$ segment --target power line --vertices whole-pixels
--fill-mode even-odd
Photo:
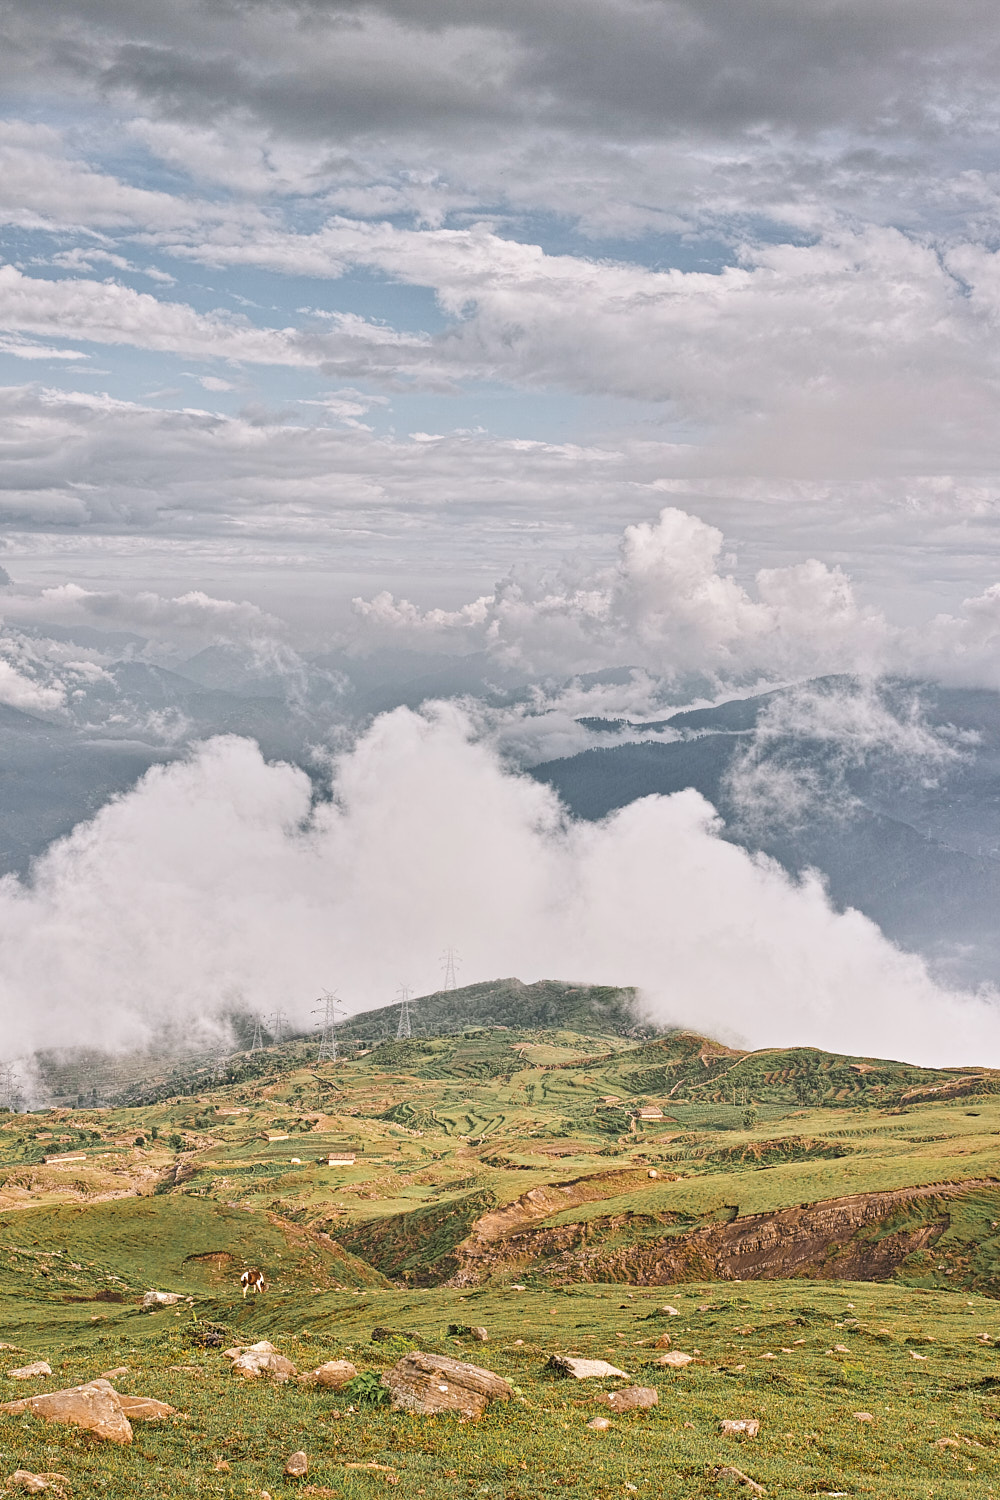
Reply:
[[[14,1112],[18,1103],[18,1092],[13,1065],[5,1064],[0,1067],[0,1105]]]
[[[457,986],[456,970],[460,965],[460,958],[453,947],[448,947],[441,958],[444,974],[443,991],[455,990]]]
[[[412,1034],[412,1025],[410,995],[410,989],[405,985],[401,985],[398,992],[400,1003],[400,1014],[396,1037],[397,1040],[411,1039]]]
[[[287,1018],[283,1011],[277,1008],[272,1017],[272,1037],[275,1045],[280,1045],[284,1039]]]
[[[262,1019],[259,1013],[254,1013],[254,1027],[250,1051],[251,1055],[264,1049],[262,1029]]]
[[[324,991],[312,1013],[321,1015],[319,1048],[317,1055],[317,1064],[337,1061],[337,1044],[336,1039],[337,1009],[341,1002],[335,992]]]

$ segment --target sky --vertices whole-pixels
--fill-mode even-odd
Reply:
[[[547,748],[581,749],[586,714],[643,714],[837,672],[1000,689],[1000,101],[1000,10],[989,0],[442,0],[0,0],[0,706],[87,735],[141,739],[151,771],[42,854],[28,875],[0,879],[0,1009],[25,1055],[56,1038],[132,1046],[166,1013],[209,1035],[233,1005],[285,1006],[306,1025],[314,993],[345,980],[349,1008],[378,1003],[400,981],[430,986],[439,948],[465,945],[468,981],[509,973],[639,984],[655,1016],[738,1038],[889,1049],[904,1030],[925,1059],[1000,1058],[998,997],[951,993],[858,913],[834,911],[819,876],[800,881],[722,840],[716,812],[692,791],[636,804],[588,832],[520,773]],[[208,647],[247,684],[280,678],[306,753],[275,765],[246,734],[213,740],[172,708],[131,702],[127,667],[186,666]],[[344,662],[385,661],[388,649],[477,657],[483,682],[523,688],[514,709],[422,707],[402,690],[385,716],[335,724]],[[876,696],[848,692],[823,709],[846,748],[904,741],[933,782],[945,751],[910,720],[883,724]],[[769,797],[802,795],[771,777]]]
[[[997,581],[998,458],[997,7],[982,0],[611,0],[453,1],[179,0],[156,7],[129,0],[7,0],[0,10],[3,116],[0,122],[0,422],[4,566],[27,600],[54,588],[247,602],[282,621],[297,644],[317,646],[374,622],[350,602],[387,593],[423,609],[459,610],[506,578],[570,568],[581,578],[614,565],[627,526],[653,525],[666,505],[720,532],[715,571],[754,593],[756,574],[817,563],[849,580],[858,604],[902,630],[960,611]]]

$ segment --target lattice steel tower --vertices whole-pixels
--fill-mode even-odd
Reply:
[[[264,1049],[262,1023],[262,1019],[259,1013],[254,1013],[254,1026],[251,1044],[249,1051],[251,1055]]]
[[[324,991],[312,1012],[322,1017],[319,1024],[320,1036],[317,1058],[317,1064],[325,1062],[337,1062],[336,1028],[337,1020],[337,1009],[341,1002],[335,992]]]
[[[412,1023],[410,997],[410,991],[407,985],[401,985],[398,992],[400,1003],[400,1013],[396,1040],[410,1039],[412,1035]]]
[[[441,961],[444,973],[443,991],[455,990],[457,986],[456,970],[460,963],[460,959],[453,947],[448,947],[442,956]]]

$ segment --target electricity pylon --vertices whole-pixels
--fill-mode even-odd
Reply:
[[[401,985],[398,992],[400,1003],[400,1013],[396,1040],[411,1039],[412,1033],[410,998],[410,991],[407,985]]]
[[[272,1037],[275,1045],[280,1045],[284,1039],[285,1029],[287,1018],[280,1008],[274,1012],[272,1019]]]
[[[254,1027],[250,1051],[250,1055],[263,1050],[262,1019],[259,1013],[254,1013]]]
[[[17,1102],[17,1088],[13,1066],[5,1063],[0,1068],[0,1106],[15,1112]]]
[[[336,1039],[337,1009],[340,1002],[335,992],[324,991],[312,1013],[323,1016],[320,1025],[321,1030],[317,1060],[317,1064],[337,1061],[337,1046]]]
[[[460,964],[460,960],[453,947],[449,947],[445,951],[441,959],[444,974],[443,991],[455,990],[457,986],[456,969]]]

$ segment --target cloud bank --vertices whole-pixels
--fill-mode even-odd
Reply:
[[[164,1025],[207,1030],[229,1008],[284,1009],[303,1027],[318,991],[335,985],[353,1011],[388,1001],[402,981],[425,991],[436,987],[436,962],[443,945],[460,946],[466,982],[509,974],[639,986],[653,1017],[756,1045],[804,1043],[939,1063],[1000,1062],[1000,1013],[988,998],[950,994],[932,983],[921,961],[897,951],[863,916],[834,913],[817,881],[796,885],[776,868],[721,840],[713,809],[694,792],[636,802],[598,826],[569,823],[549,790],[507,771],[461,713],[441,705],[384,714],[333,766],[334,801],[314,803],[308,778],[288,765],[266,763],[250,741],[222,737],[200,747],[182,763],[153,769],[138,786],[45,853],[27,886],[9,877],[0,886],[0,1005],[8,1053],[19,1055],[53,1040],[115,1048],[140,1044]]]

